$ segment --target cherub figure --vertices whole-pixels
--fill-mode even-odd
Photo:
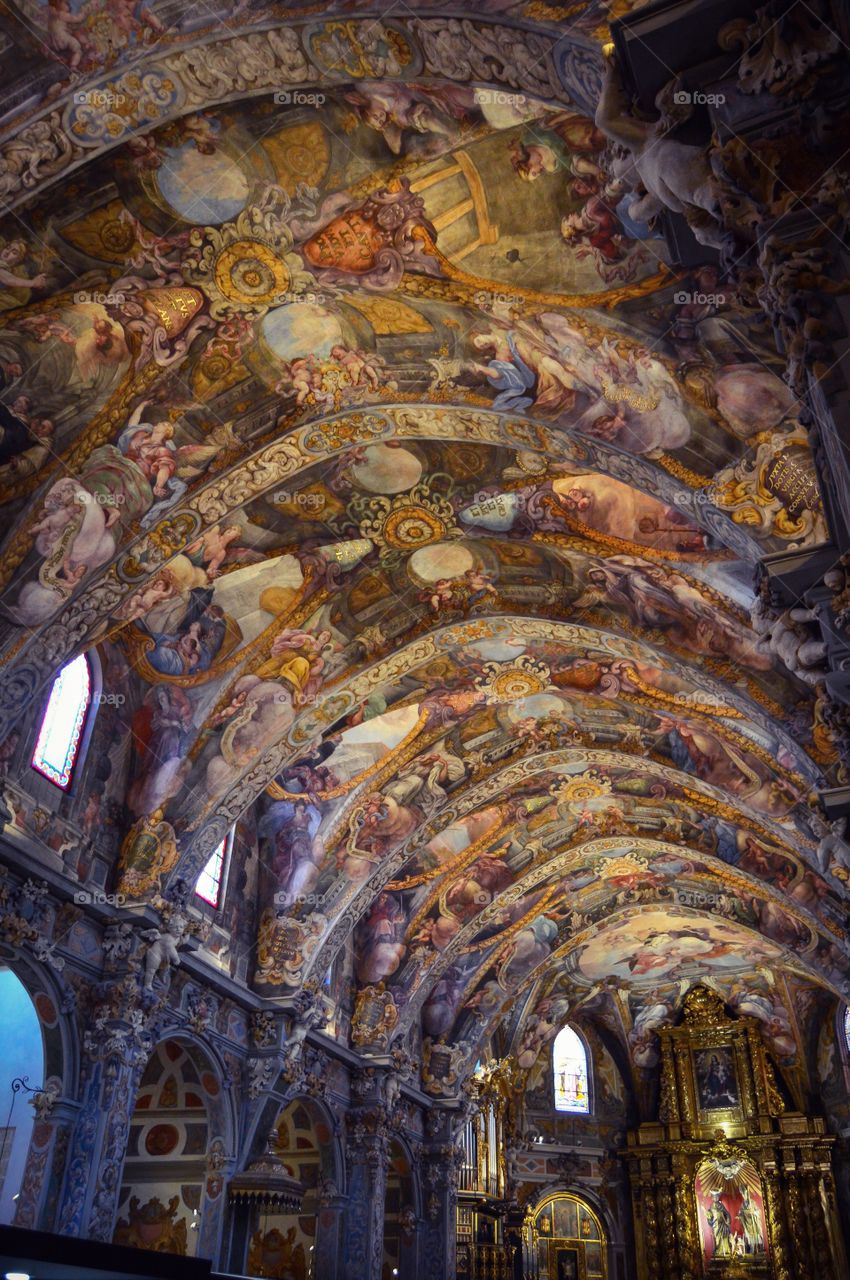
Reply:
[[[171,967],[177,967],[180,962],[179,949],[187,945],[191,936],[197,936],[202,930],[202,926],[190,919],[183,909],[160,898],[154,901],[162,920],[162,927],[142,931],[141,936],[148,944],[145,952],[143,985],[145,990],[151,990],[156,977],[166,975]]]
[[[86,13],[74,14],[71,9],[68,0],[48,0],[47,15],[47,44],[52,51],[73,70],[77,69],[83,57],[84,52],[82,44],[74,33],[74,29],[84,25],[87,17]]]
[[[232,546],[242,535],[242,528],[237,524],[224,525],[215,524],[198,539],[187,547],[186,554],[196,563],[200,562],[204,565],[208,578],[212,580],[220,575],[223,566],[227,560],[239,559],[243,561],[255,558],[256,553],[244,548],[236,548]]]

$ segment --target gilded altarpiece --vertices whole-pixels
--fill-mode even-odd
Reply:
[[[638,1280],[702,1280],[706,1278],[793,1280],[817,1276],[819,1280],[842,1280],[848,1273],[837,1215],[831,1159],[834,1138],[826,1133],[822,1119],[788,1109],[756,1019],[728,1015],[721,998],[708,988],[698,986],[686,996],[682,1025],[659,1029],[661,1072],[658,1117],[630,1132],[624,1156],[629,1168],[634,1214]]]

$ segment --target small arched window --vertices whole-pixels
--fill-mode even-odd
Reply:
[[[86,655],[81,655],[62,668],[54,681],[39,731],[31,763],[33,767],[56,785],[65,790],[69,788],[76,763],[78,759],[85,721],[90,702],[92,684],[90,667]]]
[[[553,1045],[553,1067],[555,1106],[556,1111],[588,1114],[590,1110],[588,1057],[583,1041],[572,1027],[566,1026],[558,1033]]]
[[[199,897],[211,907],[217,910],[221,902],[228,856],[233,833],[231,831],[221,842],[211,855],[196,881],[195,890],[195,895]]]
[[[850,1053],[850,1006],[845,1007],[843,1023],[845,1047],[849,1055]]]

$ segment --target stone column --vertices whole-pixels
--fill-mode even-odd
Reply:
[[[64,1175],[70,1135],[78,1112],[77,1104],[67,1099],[55,1103],[46,1095],[41,1095],[48,1098],[46,1105],[36,1105],[36,1122],[33,1129],[30,1152],[15,1209],[14,1225],[34,1229],[53,1230],[58,1192]]]
[[[63,1234],[110,1242],[113,1235],[130,1122],[140,1079],[151,1049],[150,1037],[139,1022],[109,1015],[94,1016],[94,1029],[85,1036],[80,1111],[72,1135],[67,1171],[58,1217],[58,1231]]]
[[[348,1131],[346,1147],[348,1201],[345,1215],[343,1280],[381,1280],[387,1171],[389,1163],[389,1137],[382,1110],[376,1109],[351,1113],[348,1118]]]
[[[457,1187],[462,1156],[455,1145],[452,1126],[453,1115],[434,1111],[428,1115],[428,1139],[422,1150],[420,1166],[425,1219],[419,1235],[419,1280],[453,1280],[456,1270],[457,1236]]]
[[[419,1262],[419,1237],[421,1233],[421,1225],[419,1221],[411,1221],[408,1230],[402,1229],[400,1236],[399,1259],[399,1278],[404,1277],[404,1280],[419,1280],[420,1275]]]
[[[197,1256],[217,1261],[222,1253],[226,1188],[230,1178],[235,1171],[236,1161],[234,1157],[226,1158],[221,1151],[214,1149],[207,1153],[206,1172],[200,1210],[200,1225]]]
[[[316,1233],[314,1259],[314,1274],[318,1280],[337,1280],[341,1272],[341,1257],[347,1250],[347,1244],[343,1247],[345,1239],[343,1231],[348,1200],[346,1196],[337,1195],[320,1204],[317,1209],[316,1220]]]

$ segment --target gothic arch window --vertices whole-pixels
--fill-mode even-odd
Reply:
[[[63,790],[69,790],[75,767],[78,763],[86,718],[91,701],[92,683],[91,669],[86,655],[80,655],[62,668],[54,681],[39,730],[31,762],[33,768]]]
[[[556,1111],[584,1114],[590,1114],[590,1085],[588,1053],[583,1040],[572,1027],[566,1026],[558,1033],[553,1046],[553,1075],[555,1106]]]
[[[233,834],[232,829],[213,852],[200,874],[195,885],[195,895],[216,911],[221,905],[226,874]]]
[[[850,1055],[850,1006],[845,1007],[842,1023],[844,1040],[844,1050]]]

